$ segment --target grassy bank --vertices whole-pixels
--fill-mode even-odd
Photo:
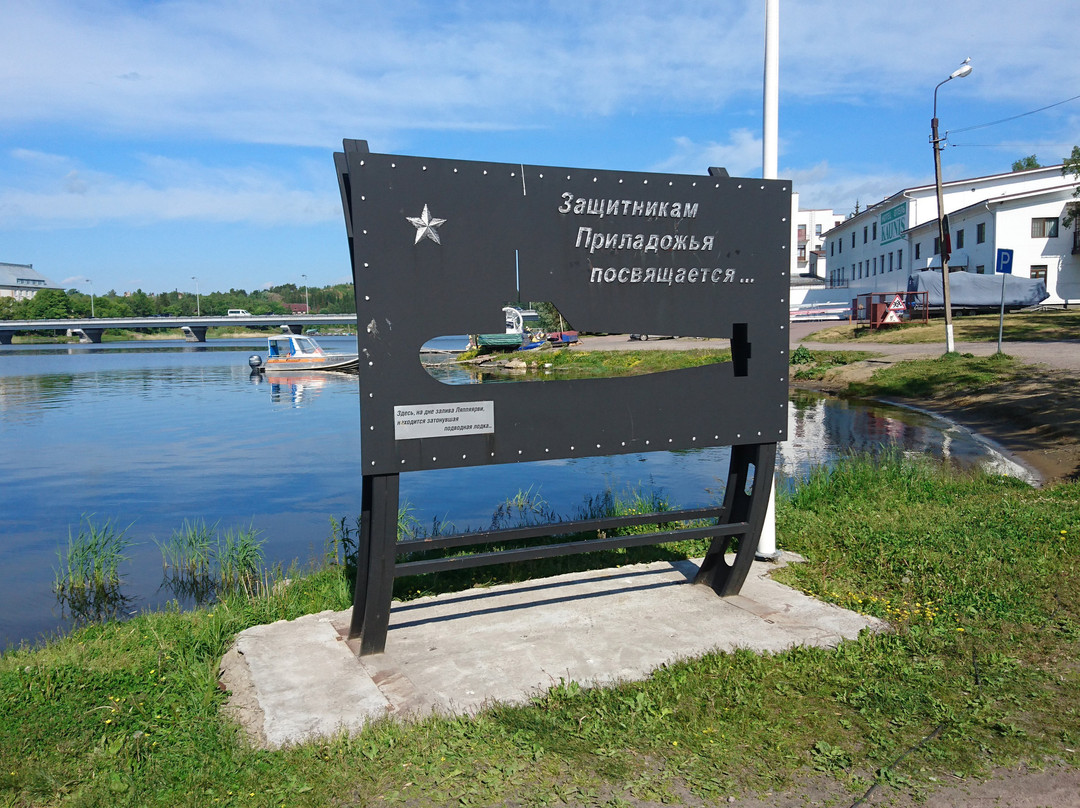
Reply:
[[[839,794],[860,795],[874,782],[912,792],[1019,760],[1080,762],[1080,669],[1080,484],[1036,490],[1004,477],[951,475],[935,467],[891,457],[881,462],[854,460],[818,474],[777,503],[779,544],[809,558],[782,571],[783,580],[828,601],[885,618],[897,627],[893,633],[864,637],[834,650],[805,649],[774,655],[720,654],[664,667],[646,682],[590,691],[567,681],[526,707],[493,707],[472,719],[429,719],[414,725],[382,723],[357,734],[272,752],[253,750],[218,711],[225,697],[217,686],[217,664],[236,632],[248,626],[349,604],[347,577],[339,564],[268,579],[196,612],[167,611],[82,629],[38,649],[7,651],[0,661],[0,805],[415,805],[544,804],[607,805],[724,801],[728,796],[766,788],[797,788],[809,778]]]
[[[945,342],[944,319],[936,319],[927,324],[913,324],[877,330],[847,324],[835,326],[815,332],[809,339],[815,342],[839,343],[855,341],[866,344],[881,343],[921,344]],[[1046,341],[1075,340],[1080,332],[1080,309],[1007,313],[1004,320],[1003,340],[1008,341]],[[996,313],[964,316],[954,318],[954,335],[957,342],[995,342],[998,337],[1000,316]]]

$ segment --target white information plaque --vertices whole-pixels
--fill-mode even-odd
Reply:
[[[482,434],[494,433],[494,401],[476,401],[471,402],[426,404],[420,405],[398,405],[394,406],[395,440],[401,440],[446,437],[459,435]]]

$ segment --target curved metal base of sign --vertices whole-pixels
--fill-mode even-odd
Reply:
[[[359,639],[359,656],[384,652],[395,577],[505,563],[702,538],[713,540],[694,583],[710,586],[719,596],[737,595],[753,562],[768,504],[775,459],[776,443],[732,446],[724,504],[711,507],[539,525],[529,527],[442,536],[422,540],[397,542],[399,475],[363,476],[362,510],[357,559],[357,573],[349,640]],[[555,536],[578,536],[583,533],[596,534],[594,539],[569,538],[565,541],[443,558],[397,561],[399,557],[463,547],[512,542]],[[618,528],[641,525],[668,526],[650,533],[619,536],[607,535]],[[734,538],[739,544],[732,564],[724,558]],[[678,527],[680,523],[697,523],[691,527]],[[702,520],[716,521],[700,526]]]
[[[714,537],[693,583],[710,586],[719,596],[738,595],[754,560],[766,513],[775,463],[776,443],[733,446],[723,506],[730,522],[746,524],[745,533]],[[738,539],[738,546],[732,564],[725,559],[733,538]]]

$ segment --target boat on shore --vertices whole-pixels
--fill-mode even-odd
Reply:
[[[328,371],[355,371],[359,365],[357,353],[329,353],[323,350],[314,339],[309,336],[287,334],[268,337],[268,355],[264,363],[261,357],[254,355],[249,358],[249,364],[255,372],[275,373],[319,370]]]

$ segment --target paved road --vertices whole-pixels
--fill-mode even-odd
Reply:
[[[828,343],[814,342],[810,337],[817,331],[834,326],[836,322],[801,322],[791,324],[791,347],[802,345],[811,350],[831,350],[852,349],[865,350],[899,359],[928,358],[941,356],[944,352],[944,343],[906,344],[875,343],[862,345],[855,343]],[[1004,342],[1002,348],[1004,353],[1029,364],[1042,364],[1055,369],[1080,372],[1080,339],[1067,341],[1047,342]],[[957,351],[983,357],[997,352],[997,341],[988,342],[960,342],[956,344]]]

